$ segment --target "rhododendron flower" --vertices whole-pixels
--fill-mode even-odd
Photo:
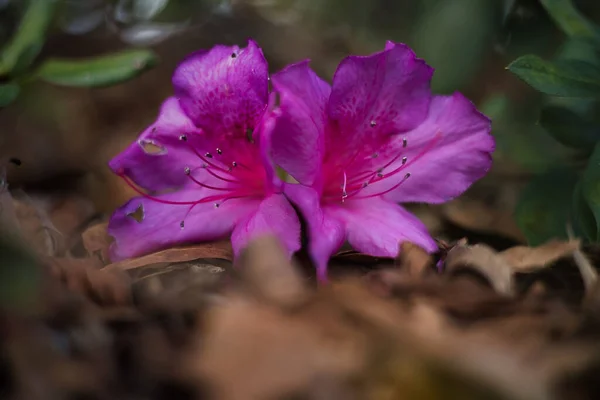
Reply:
[[[216,239],[231,235],[233,250],[237,254],[251,237],[267,233],[277,235],[291,255],[300,247],[300,228],[296,213],[281,191],[281,185],[268,158],[267,118],[268,96],[268,67],[261,50],[252,40],[246,48],[216,46],[210,50],[193,53],[178,66],[173,77],[175,96],[166,100],[160,110],[157,120],[140,135],[137,141],[110,162],[110,167],[142,195],[131,200],[115,212],[109,223],[109,232],[115,239],[112,249],[112,259],[124,259],[179,244]]]
[[[286,185],[284,191],[288,197],[298,208],[307,222],[310,252],[321,280],[326,279],[327,259],[347,240],[356,250],[376,256],[397,256],[400,241],[410,241],[431,252],[436,250],[436,245],[421,222],[397,203],[408,202],[441,203],[461,194],[475,181],[483,176],[491,166],[491,154],[494,148],[490,121],[476,110],[472,103],[458,93],[448,96],[431,96],[430,81],[434,71],[405,45],[388,42],[384,51],[366,57],[350,56],[341,62],[334,76],[331,87],[313,72],[306,61],[288,67],[272,77],[273,87],[280,97],[280,108],[275,111],[276,121],[272,137],[272,155],[274,161],[298,181],[301,185]]]

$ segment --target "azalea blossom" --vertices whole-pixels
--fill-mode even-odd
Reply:
[[[320,279],[325,281],[328,258],[347,240],[356,250],[375,256],[396,257],[401,242],[410,241],[433,253],[438,247],[420,221],[397,203],[406,202],[441,203],[458,196],[490,169],[494,147],[490,120],[477,111],[473,104],[459,93],[447,96],[432,95],[429,88],[433,70],[406,45],[388,42],[384,50],[369,56],[351,56],[344,59],[337,68],[331,86],[316,75],[305,61],[289,66],[272,77],[273,87],[280,97],[279,108],[274,111],[276,121],[272,136],[272,155],[275,162],[298,181],[301,185],[285,184],[284,192],[302,213],[308,228],[310,253]]]
[[[300,228],[296,213],[281,191],[281,182],[276,176],[268,154],[268,125],[273,122],[266,118],[268,107],[268,67],[261,50],[252,40],[246,48],[217,46],[208,51],[199,51],[188,56],[176,69],[172,79],[175,95],[163,103],[156,121],[143,132],[136,141],[110,162],[110,168],[141,194],[116,210],[109,223],[109,232],[115,239],[112,249],[112,258],[116,260],[137,256],[174,245],[223,238],[230,235],[234,252],[238,253],[252,237],[269,233],[279,237],[290,255],[300,247]]]

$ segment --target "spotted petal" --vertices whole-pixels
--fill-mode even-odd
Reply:
[[[366,200],[359,200],[348,202],[341,206],[325,206],[326,213],[344,224],[347,238],[352,247],[361,252],[375,256],[388,257],[397,257],[400,242],[408,241],[418,245],[430,252],[436,251],[437,246],[424,225],[420,220],[400,206],[379,198],[373,198]]]
[[[211,50],[196,52],[186,58],[178,67],[173,76],[173,83],[176,95],[187,115],[207,134],[223,138],[234,136],[245,139],[247,131],[254,129],[266,108],[268,97],[268,67],[261,50],[251,39],[243,50],[236,46],[215,46]]]
[[[301,183],[309,186],[315,184],[320,177],[323,157],[325,127],[327,123],[326,106],[331,90],[329,85],[318,77],[310,68],[307,60],[289,66],[272,77],[273,87],[280,97],[280,104],[276,114],[276,125],[272,136],[273,158],[276,163]]]
[[[140,135],[137,141],[128,146],[125,150],[110,161],[109,166],[116,173],[126,175],[139,185],[148,190],[155,191],[177,188],[189,182],[183,171],[186,165],[194,165],[198,163],[198,158],[192,151],[189,144],[179,140],[179,136],[183,134],[192,135],[199,135],[200,131],[182,111],[177,100],[172,97],[166,100],[161,107],[157,120]]]
[[[337,127],[329,138],[328,148],[333,151],[343,143],[348,143],[348,147],[353,148],[360,146],[375,145],[388,135],[412,129],[419,125],[426,117],[431,95],[429,86],[433,71],[423,60],[417,58],[412,50],[407,45],[387,43],[385,50],[370,56],[349,56],[341,62],[334,76],[331,95],[328,106],[329,117],[336,123]]]
[[[233,231],[232,238],[232,246],[236,257],[248,243],[251,239],[262,236],[269,235],[274,235],[279,238],[282,244],[290,256],[300,248],[300,225],[294,209],[283,194],[272,194],[264,199],[258,206],[256,210],[248,215],[239,222]]]
[[[489,119],[477,111],[474,105],[460,93],[449,96],[436,96],[432,101],[428,117],[421,125],[412,131],[396,137],[387,150],[393,154],[400,154],[408,159],[403,168],[399,157],[395,163],[384,170],[384,175],[401,167],[400,172],[369,187],[362,194],[387,192],[384,197],[395,202],[414,202],[439,203],[447,201],[461,194],[473,183],[485,175],[491,166],[495,143],[491,133],[491,124]],[[402,180],[407,172],[411,176],[394,189],[388,192]],[[406,149],[402,144],[402,138],[406,138]]]
[[[329,257],[340,248],[345,239],[345,232],[343,223],[338,219],[331,216],[328,212],[330,210],[321,208],[319,194],[314,188],[296,184],[286,184],[284,187],[284,193],[299,210],[307,224],[308,246],[308,251],[317,271],[317,276],[320,281],[327,281],[327,268]]]
[[[190,210],[191,205],[169,205],[143,197],[133,199],[115,211],[109,223],[108,233],[116,239],[111,248],[111,257],[113,261],[138,256],[177,245],[181,245],[196,242],[214,240],[226,237],[231,233],[236,223],[251,214],[258,206],[260,200],[242,199],[226,201],[217,208],[212,202],[203,203],[195,206]],[[202,191],[187,191],[163,195],[158,197],[162,201],[191,201],[200,197]],[[184,228],[180,227],[184,220]]]

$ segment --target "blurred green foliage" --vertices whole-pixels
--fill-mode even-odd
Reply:
[[[552,238],[566,238],[571,226],[576,236],[595,243],[600,239],[600,120],[597,113],[600,96],[600,28],[579,12],[570,0],[542,0],[541,2],[557,25],[567,36],[565,45],[553,60],[530,54],[519,57],[507,67],[515,75],[546,96],[547,100],[539,115],[539,123],[552,138],[576,151],[580,162],[563,169],[550,169],[535,177],[523,191],[516,213],[517,222],[532,244],[538,244]]]
[[[16,99],[22,86],[36,79],[63,86],[86,87],[97,87],[117,84],[135,77],[156,63],[156,56],[151,50],[124,51],[91,59],[65,59],[55,58],[40,60],[38,58],[44,46],[49,31],[60,7],[64,5],[62,0],[23,0],[22,3],[9,3],[8,7],[25,8],[17,26],[0,49],[0,107],[5,107]],[[137,10],[140,12],[149,10]]]

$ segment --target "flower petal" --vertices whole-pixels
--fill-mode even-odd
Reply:
[[[357,251],[375,256],[388,257],[397,257],[400,242],[408,241],[418,245],[431,253],[438,248],[435,242],[428,233],[426,228],[420,220],[400,206],[379,198],[374,199],[349,201],[342,206],[326,206],[326,210],[332,217],[344,222],[348,241]]]
[[[197,135],[201,132],[182,111],[177,100],[171,96],[162,105],[157,120],[141,134],[137,140],[121,153],[112,159],[109,163],[110,168],[116,173],[123,174],[129,177],[137,184],[149,190],[157,191],[179,187],[189,181],[183,172],[186,165],[193,165],[198,163],[197,157],[192,151],[188,144],[179,140],[179,136],[183,134]]]
[[[172,77],[176,95],[185,111],[195,123],[208,134],[222,137],[234,135],[245,138],[248,129],[254,129],[266,108],[268,97],[268,66],[261,50],[254,41],[249,40],[247,47],[241,50],[236,46],[215,46],[211,50],[196,52],[186,58],[178,67]]]
[[[370,56],[349,56],[341,62],[333,78],[332,92],[328,106],[329,117],[338,124],[338,129],[332,130],[340,137],[331,137],[328,146],[333,152],[342,141],[350,141],[349,147],[363,146],[391,134],[413,129],[421,123],[426,116],[430,100],[430,81],[434,70],[422,60],[415,57],[415,53],[406,45],[387,43],[385,50]]]
[[[449,96],[436,96],[432,101],[429,114],[424,123],[414,130],[405,134],[407,146],[402,149],[402,138],[398,137],[390,148],[391,151],[406,156],[408,160],[401,172],[369,187],[363,194],[383,192],[391,188],[409,172],[411,177],[384,196],[388,199],[397,202],[414,202],[439,203],[447,201],[463,193],[469,186],[487,173],[492,163],[491,155],[495,147],[495,143],[491,133],[491,123],[489,119],[477,111],[474,105],[460,93]],[[400,160],[382,172],[392,171],[400,165]]]
[[[281,167],[302,184],[312,186],[320,175],[324,149],[324,137],[327,118],[325,109],[331,90],[329,84],[319,78],[309,66],[308,60],[287,67],[280,72],[273,75],[272,80],[274,90],[280,95],[280,102],[279,109],[276,113],[276,125],[272,135],[272,152],[275,163]]]
[[[284,189],[284,193],[299,210],[307,224],[307,232],[309,240],[308,247],[309,253],[314,264],[317,270],[317,276],[320,281],[327,281],[327,267],[330,256],[338,250],[342,245],[345,239],[345,233],[344,226],[338,219],[334,218],[321,208],[319,194],[315,189],[301,185],[295,184],[285,184]]]
[[[233,231],[231,240],[233,249],[236,256],[243,250],[251,239],[264,235],[274,235],[278,237],[283,245],[287,250],[290,258],[294,252],[300,249],[300,225],[295,211],[283,194],[272,194],[260,202],[257,209],[248,215],[238,223]]]
[[[232,231],[236,223],[254,211],[259,204],[259,200],[243,199],[237,199],[226,201],[216,209],[214,203],[204,203],[194,206],[190,212],[190,205],[168,205],[143,197],[136,197],[115,211],[110,220],[107,232],[116,239],[111,248],[111,257],[113,261],[138,256],[173,246],[202,241],[213,240],[225,237]],[[164,201],[187,201],[197,197],[193,191],[187,191],[183,193],[171,193],[158,197]],[[141,219],[139,223],[135,217],[141,210]],[[184,221],[184,228],[181,227],[181,221]]]

